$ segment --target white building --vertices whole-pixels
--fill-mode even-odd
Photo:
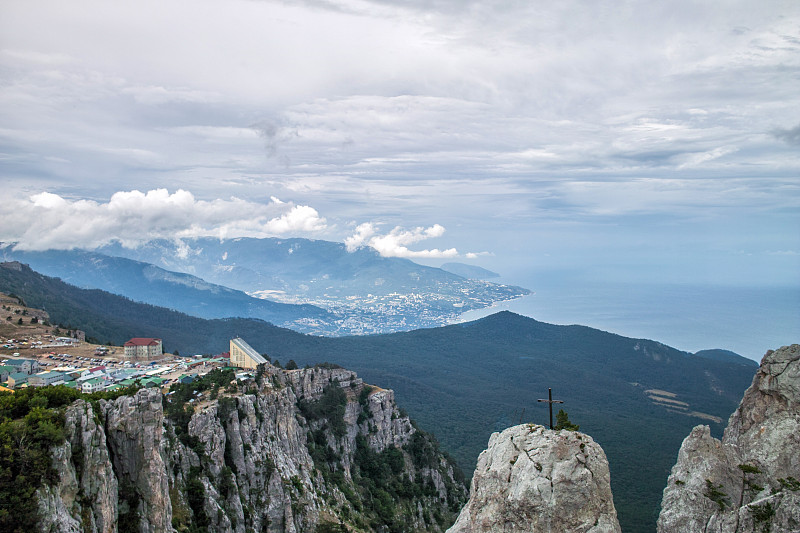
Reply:
[[[64,381],[65,376],[62,372],[49,371],[31,375],[28,380],[28,385],[34,387],[39,387],[48,386],[60,381]]]
[[[103,379],[99,378],[93,378],[83,382],[81,385],[81,391],[84,393],[92,393],[97,391],[102,390],[106,387],[106,383]]]
[[[231,365],[241,368],[246,368],[255,369],[258,364],[267,363],[266,359],[252,348],[251,346],[242,339],[237,337],[237,338],[230,340],[230,357]]]

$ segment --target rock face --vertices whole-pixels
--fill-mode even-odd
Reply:
[[[390,523],[396,531],[442,531],[466,498],[466,488],[452,465],[439,451],[431,437],[417,430],[396,408],[392,391],[367,387],[353,372],[329,366],[287,371],[267,365],[259,370],[257,379],[204,391],[203,396],[192,394],[193,402],[177,405],[177,396],[163,396],[159,389],[142,389],[133,395],[91,403],[79,399],[65,410],[65,443],[53,449],[53,464],[58,473],[58,484],[38,489],[40,530],[50,532],[127,532],[152,533],[169,531],[262,532],[311,532],[324,523],[329,531],[341,524],[360,531],[379,530]]]
[[[566,430],[552,431],[538,425],[526,424],[509,428],[490,437],[488,448],[480,455],[472,481],[470,499],[448,533],[518,532],[603,533],[621,532],[612,498],[608,464],[604,451],[587,435]]]
[[[769,352],[765,355],[749,389],[745,393],[739,407],[731,416],[721,441],[712,438],[708,426],[696,426],[683,443],[663,494],[662,507],[658,522],[658,533],[684,532],[721,533],[725,532],[752,533],[800,532],[800,416],[800,344]]]

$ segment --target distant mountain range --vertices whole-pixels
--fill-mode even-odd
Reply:
[[[163,240],[152,241],[135,249],[129,249],[117,244],[106,246],[94,251],[61,251],[27,252],[14,250],[12,245],[0,246],[0,259],[20,261],[45,274],[85,288],[100,288],[141,302],[159,305],[204,318],[231,317],[259,318],[303,332],[324,335],[341,335],[403,331],[452,323],[465,311],[487,307],[497,302],[516,298],[531,293],[527,289],[471,279],[437,268],[422,266],[405,259],[382,257],[373,250],[364,248],[349,253],[342,243],[301,239],[240,239],[224,240],[205,238],[177,242]]]
[[[537,399],[546,397],[549,386],[572,420],[604,447],[609,458],[615,502],[625,533],[654,531],[662,489],[681,442],[696,423],[707,423],[716,437],[752,379],[756,363],[732,353],[713,350],[689,354],[650,340],[628,338],[581,326],[556,326],[504,311],[474,322],[394,334],[335,338],[308,336],[253,319],[202,319],[140,303],[97,290],[83,290],[41,275],[21,264],[0,264],[0,291],[18,294],[28,305],[49,311],[52,321],[85,330],[89,336],[119,344],[136,335],[161,337],[168,352],[177,349],[182,353],[217,353],[227,349],[228,339],[240,335],[259,351],[285,363],[291,359],[302,365],[328,361],[355,370],[368,382],[395,390],[399,406],[406,408],[423,428],[435,431],[444,448],[455,457],[465,472],[472,472],[477,455],[485,447],[490,433],[524,421],[547,423],[547,409]]]
[[[240,317],[258,318],[283,327],[288,327],[302,332],[315,333],[330,328],[337,319],[325,310],[308,304],[287,304],[252,297],[243,292],[207,282],[189,274],[168,271],[153,265],[120,257],[113,257],[93,252],[74,250],[15,253],[38,272],[55,277],[78,287],[100,289],[138,301],[176,310],[202,318],[217,318]]]

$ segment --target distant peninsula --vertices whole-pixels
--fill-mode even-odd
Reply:
[[[481,280],[501,277],[500,274],[478,266],[455,262],[451,262],[442,264],[440,268],[445,271],[468,279],[476,279]]]

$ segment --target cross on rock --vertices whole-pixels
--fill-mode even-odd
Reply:
[[[538,399],[538,402],[544,402],[549,404],[550,426],[550,430],[554,429],[553,422],[553,411],[552,407],[553,403],[564,403],[563,401],[557,400],[552,400],[552,389],[548,388],[548,400],[542,399]]]

